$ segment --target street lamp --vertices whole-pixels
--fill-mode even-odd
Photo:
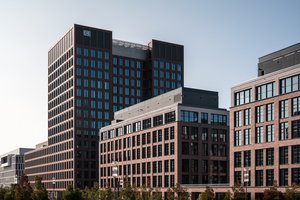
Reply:
[[[112,175],[114,178],[114,200],[116,200],[116,186],[115,188],[116,184],[116,178],[118,175],[118,162],[116,161],[112,161]]]
[[[15,185],[18,185],[18,175],[16,173],[14,179]]]
[[[247,187],[249,180],[249,169],[248,168],[244,168],[244,182],[246,186],[246,192],[245,199],[247,200]]]
[[[55,182],[55,177],[53,177],[53,195],[52,193],[53,200],[54,200],[54,194]]]

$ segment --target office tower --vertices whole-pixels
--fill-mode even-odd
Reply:
[[[229,179],[229,139],[228,135],[229,131],[229,112],[225,109],[218,108],[218,93],[216,92],[186,88],[179,88],[119,111],[115,112],[114,120],[110,125],[100,129],[100,136],[99,149],[100,153],[99,180],[100,187],[105,187],[107,183],[112,187],[115,186],[112,174],[113,161],[118,161],[118,174],[117,178],[123,178],[127,177],[131,185],[135,184],[139,187],[149,184],[154,188],[159,188],[166,199],[166,190],[179,182],[185,188],[187,184],[191,189],[188,190],[194,199],[199,195],[199,184],[205,187],[206,184],[211,184],[228,183]]]
[[[299,58],[300,43],[260,58],[259,67],[265,70],[265,74],[261,76],[259,68],[258,71],[259,77],[236,85],[231,88],[231,101],[230,118],[232,119],[230,123],[230,158],[234,161],[230,163],[230,186],[237,182],[244,183],[244,170],[249,169],[249,176],[248,191],[251,195],[251,199],[262,198],[263,191],[273,185],[274,179],[278,183],[280,191],[285,192],[284,187],[293,183],[299,184],[300,160],[300,133],[299,129],[300,121],[300,90],[300,64],[295,64]],[[261,61],[268,63],[272,63],[269,68],[262,68],[263,63]],[[278,61],[282,67],[278,67]],[[290,64],[287,63],[290,58]]]
[[[18,181],[24,171],[24,153],[31,151],[35,149],[25,148],[19,148],[12,151],[6,153],[2,155],[0,155],[0,187],[10,187],[11,184],[18,184]]]
[[[113,118],[113,112],[176,88],[183,86],[184,69],[183,46],[155,40],[151,40],[146,46],[112,39],[113,32],[79,25],[74,25],[48,50],[48,146],[25,155],[25,169],[31,182],[37,174],[43,177],[46,187],[52,189],[52,179],[55,178],[55,191],[63,191],[68,184],[72,184],[77,188],[91,187],[98,179],[98,132],[100,128],[108,125]]]

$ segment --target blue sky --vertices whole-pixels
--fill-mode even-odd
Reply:
[[[300,42],[300,1],[284,1],[272,0],[260,1],[256,0],[250,1],[233,0],[221,1],[197,1],[159,0],[145,1],[139,0],[99,1],[0,1],[0,65],[1,69],[0,78],[0,155],[6,152],[19,147],[34,147],[36,143],[47,141],[47,50],[75,23],[105,29],[113,31],[113,38],[142,44],[146,44],[151,38],[185,45],[185,86],[195,88],[218,91],[220,107],[230,109],[230,89],[233,85],[256,77],[258,58],[272,52]]]

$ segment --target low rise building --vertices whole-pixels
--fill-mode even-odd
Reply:
[[[35,149],[27,148],[19,148],[4,154],[0,156],[1,161],[0,162],[0,188],[1,186],[5,187],[9,187],[12,184],[18,184],[19,179],[22,174],[24,171],[24,153],[34,150]]]
[[[149,184],[154,188],[160,188],[164,197],[167,189],[173,186],[177,183],[184,184],[189,184],[188,188],[195,189],[198,184],[208,184],[229,183],[229,142],[228,138],[229,126],[229,112],[225,109],[218,108],[218,93],[216,92],[186,88],[179,88],[177,89],[116,112],[111,125],[100,129],[99,156],[99,181],[100,187],[104,187],[108,183],[112,188],[116,183],[112,174],[112,161],[118,161],[118,178],[126,176],[131,184],[135,184],[139,187],[145,184]],[[76,164],[83,167],[80,162]],[[84,176],[84,174],[76,174],[80,176]],[[190,186],[195,184],[195,188]]]

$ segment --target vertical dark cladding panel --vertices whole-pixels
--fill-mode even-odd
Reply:
[[[98,32],[98,48],[103,48],[103,32],[99,31]]]
[[[82,45],[82,41],[83,29],[79,27],[76,27],[76,44]]]
[[[172,61],[177,61],[177,53],[176,46],[172,46]]]
[[[178,47],[178,60],[179,62],[183,62],[183,47]]]
[[[96,47],[96,42],[97,34],[96,36],[97,32],[94,30],[92,30],[91,33],[91,45],[92,47]]]
[[[171,45],[167,44],[166,47],[166,58],[167,60],[171,60]]]
[[[165,44],[161,43],[160,44],[160,59],[165,59]]]
[[[110,48],[111,40],[111,34],[109,33],[105,33],[105,49],[110,49],[111,47]]]
[[[154,58],[159,58],[159,43],[157,42],[153,42],[153,48],[154,54]]]

